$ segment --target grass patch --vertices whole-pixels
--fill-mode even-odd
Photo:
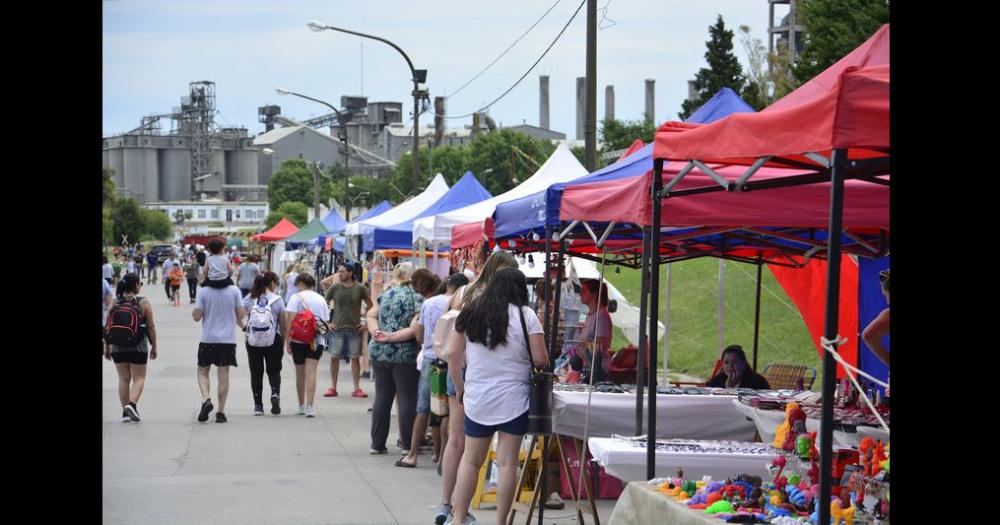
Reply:
[[[710,375],[718,354],[718,293],[719,259],[702,258],[673,264],[673,294],[671,300],[669,370],[706,379]],[[814,384],[814,390],[822,383],[821,361],[802,317],[766,267],[763,271],[758,359],[758,372],[768,364],[780,362],[805,365],[816,369],[819,374]],[[756,268],[750,265],[724,260],[724,345],[741,344],[752,364],[753,334],[756,285]],[[641,280],[639,271],[623,268],[617,274],[609,265],[605,275],[633,305],[638,306]],[[663,266],[660,275],[660,319],[666,318],[667,269]],[[616,328],[613,340],[614,349],[628,344],[622,332]],[[664,342],[660,340],[658,366],[662,370]]]

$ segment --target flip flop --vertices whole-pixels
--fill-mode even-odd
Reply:
[[[401,458],[395,462],[395,466],[397,467],[406,468],[416,468],[416,465],[405,463]]]

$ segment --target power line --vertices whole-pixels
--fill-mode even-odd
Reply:
[[[542,54],[526,72],[508,89],[493,101],[474,112],[463,115],[450,117],[439,114],[435,114],[446,119],[457,119],[466,118],[484,111],[502,99],[521,83],[534,69],[548,53],[556,43],[575,18],[584,5],[586,4],[587,0],[582,0],[579,6],[555,38]]]
[[[494,65],[514,47],[532,30],[562,1],[560,0],[556,0],[556,2],[533,24],[505,50],[495,59],[482,70],[473,77],[449,96],[445,97],[446,99],[454,96],[477,79],[484,73]]]

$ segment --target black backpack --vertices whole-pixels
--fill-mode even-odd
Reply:
[[[137,347],[145,336],[145,321],[139,303],[139,297],[134,297],[133,299],[119,301],[109,310],[105,330],[105,339],[109,344],[126,347]]]

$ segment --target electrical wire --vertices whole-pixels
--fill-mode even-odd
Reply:
[[[502,99],[521,83],[535,68],[545,57],[552,48],[561,37],[588,0],[582,0],[579,6],[555,38],[542,54],[522,76],[509,88],[498,97],[488,104],[473,112],[467,114],[451,117],[439,114],[434,115],[448,119],[460,119],[470,117],[477,113],[481,113]]]
[[[562,1],[560,0],[556,0],[556,2],[533,24],[505,50],[481,71],[474,76],[450,95],[449,95],[444,98],[448,99],[456,95],[478,78],[494,65],[514,47],[532,30]]]

